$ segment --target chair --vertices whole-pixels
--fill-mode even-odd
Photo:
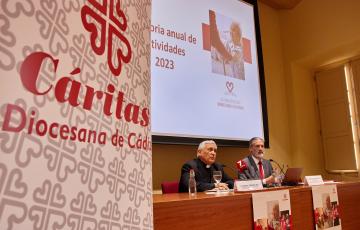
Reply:
[[[172,181],[168,182],[162,182],[161,184],[162,192],[163,194],[172,193],[178,193],[179,187],[179,182],[177,181]]]

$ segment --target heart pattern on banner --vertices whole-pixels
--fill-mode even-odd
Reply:
[[[150,125],[144,126],[116,118],[114,104],[109,115],[104,115],[105,93],[111,94],[108,85],[114,85],[113,100],[117,99],[119,90],[123,93],[124,101],[147,108],[150,104],[149,62],[150,58],[150,15],[151,1],[145,1],[140,8],[136,1],[106,0],[0,0],[1,13],[0,18],[0,74],[2,78],[0,94],[0,128],[6,120],[8,105],[16,106],[20,112],[15,115],[10,114],[12,125],[23,126],[16,132],[0,129],[0,229],[70,229],[74,230],[93,229],[153,229],[151,160],[151,150],[130,148],[126,137],[132,133],[150,136]],[[69,79],[81,86],[76,99],[78,103],[85,101],[87,87],[104,93],[103,99],[94,96],[91,110],[85,110],[82,104],[74,107],[67,101],[60,103],[55,93],[60,80]],[[50,58],[46,58],[40,66],[35,86],[39,92],[49,91],[43,95],[36,95],[23,85],[21,69],[28,57],[35,53],[44,53],[59,61],[56,69]],[[105,144],[93,142],[91,138],[83,137],[83,141],[71,140],[72,128],[89,130],[97,134],[103,132],[107,134]],[[111,137],[116,133],[124,137],[124,146],[112,146]],[[68,126],[69,130],[60,132],[64,125]],[[38,131],[46,130],[45,135],[38,135]]]

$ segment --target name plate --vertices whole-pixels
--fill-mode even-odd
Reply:
[[[263,185],[261,180],[235,180],[234,185],[234,191],[248,191],[259,190],[263,189]]]
[[[305,176],[305,185],[313,186],[318,185],[323,185],[324,183],[321,175],[315,175],[311,176]]]

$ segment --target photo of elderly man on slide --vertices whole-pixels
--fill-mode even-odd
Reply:
[[[209,12],[210,26],[211,59],[212,61],[212,72],[223,75],[233,77],[238,79],[245,80],[244,59],[243,47],[242,40],[242,31],[239,23],[232,20],[232,19],[216,13],[210,10]]]

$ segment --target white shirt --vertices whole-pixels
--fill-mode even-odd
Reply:
[[[260,172],[259,165],[259,161],[261,160],[259,160],[252,155],[252,157],[256,165],[259,172]],[[266,182],[265,177],[263,180],[262,178],[262,183],[265,184],[266,184]],[[265,176],[265,172],[263,166],[262,167],[264,174],[264,178]]]

